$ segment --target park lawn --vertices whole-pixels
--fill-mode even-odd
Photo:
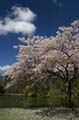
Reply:
[[[66,109],[68,110],[66,110],[64,107],[63,109],[61,108],[54,109],[54,107],[52,111],[50,109],[50,113],[48,108],[39,108],[35,109],[37,108],[32,109],[28,109],[16,108],[0,108],[0,120],[79,120],[79,110],[78,113],[75,114],[74,111],[72,114],[71,110]]]

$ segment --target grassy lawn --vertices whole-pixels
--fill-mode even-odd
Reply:
[[[79,120],[79,109],[75,112],[74,110],[72,113],[72,111],[66,108],[55,108],[51,109],[45,108],[31,109],[26,109],[12,108],[1,108],[0,111],[0,120]]]

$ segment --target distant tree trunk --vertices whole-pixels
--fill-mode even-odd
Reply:
[[[68,107],[73,107],[72,94],[72,83],[73,82],[69,81],[67,82],[66,83],[66,92],[67,96],[66,99],[66,103]]]

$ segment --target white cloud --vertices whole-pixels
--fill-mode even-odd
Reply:
[[[14,45],[13,48],[17,49],[19,47],[16,45]]]
[[[9,33],[19,33],[19,32],[23,34],[31,33],[35,32],[36,28],[34,24],[32,22],[35,20],[36,14],[32,12],[29,8],[19,7],[14,6],[14,7],[11,8],[12,12],[4,18],[0,19],[0,34],[4,34],[5,35]]]
[[[12,7],[13,13],[13,15],[16,16],[16,19],[22,21],[23,20],[24,21],[28,21],[29,22],[33,21],[36,16],[35,13],[34,13],[28,8],[18,7],[14,6]]]
[[[5,65],[7,66],[0,66],[0,71],[7,71],[10,67],[10,65]]]

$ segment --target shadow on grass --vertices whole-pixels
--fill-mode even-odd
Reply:
[[[58,108],[54,108],[50,107],[52,108],[46,108],[42,109],[42,111],[35,112],[37,115],[41,115],[43,117],[47,116],[50,117],[58,116],[63,117],[61,116],[66,117],[64,116],[68,117],[66,116],[72,116],[68,119],[71,120],[73,119],[71,118],[77,118],[78,117],[79,119],[79,108],[71,108],[73,109],[69,108],[66,108],[62,107]]]

